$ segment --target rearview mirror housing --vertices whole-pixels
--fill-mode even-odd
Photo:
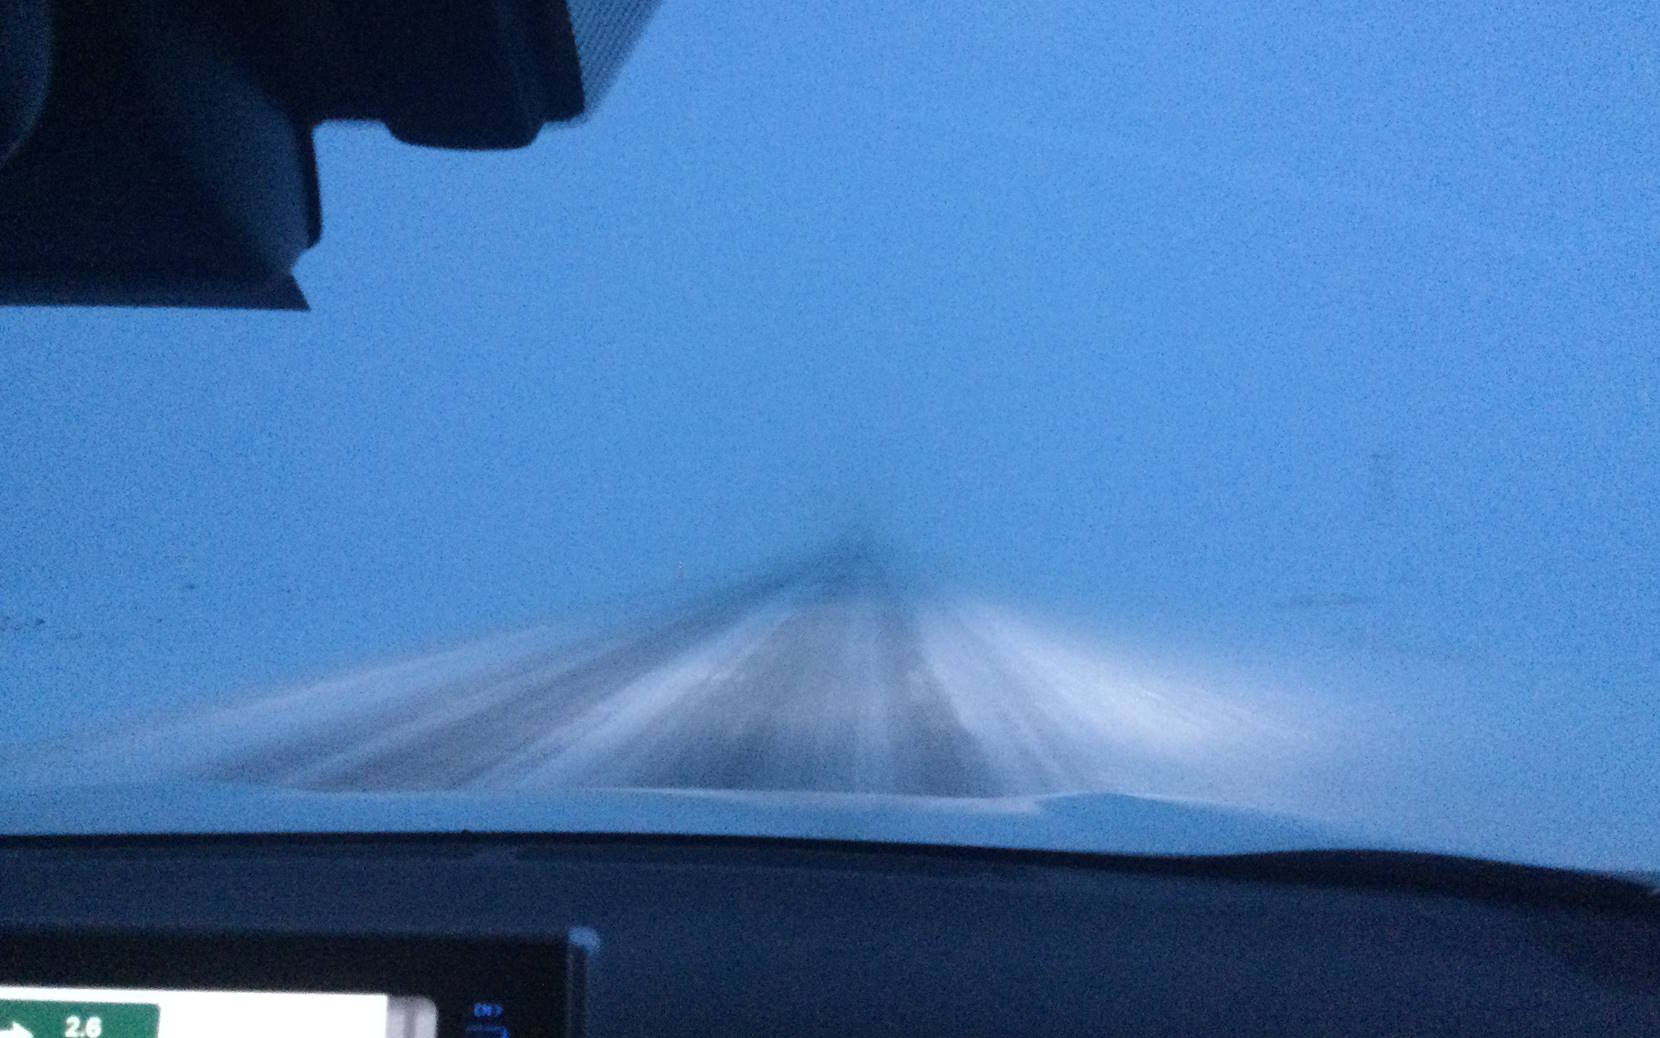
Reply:
[[[0,19],[0,88],[8,89],[0,123],[0,303],[191,306],[304,309],[305,301],[291,274],[294,263],[320,236],[323,224],[311,134],[325,120],[375,120],[405,142],[441,148],[488,149],[523,147],[548,123],[575,119],[593,110],[655,6],[628,0],[161,0],[7,0],[18,5]]]

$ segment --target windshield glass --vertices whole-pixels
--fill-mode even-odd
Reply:
[[[590,787],[1002,796],[1102,792],[1191,799],[1319,819],[1378,842],[1582,866],[1660,867],[1660,92],[1660,28],[1640,6],[1436,7],[1202,5],[1155,11],[1086,3],[781,5],[671,2],[658,11],[598,113],[516,152],[458,153],[402,146],[378,127],[325,124],[316,137],[327,229],[297,270],[313,313],[50,309],[0,311],[0,654],[6,778],[30,785],[234,784],[337,794],[448,791],[526,796]]]

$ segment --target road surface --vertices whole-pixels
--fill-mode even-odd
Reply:
[[[1149,678],[1132,665],[989,606],[923,595],[897,581],[874,552],[853,543],[839,546],[609,631],[578,638],[531,630],[166,718],[129,731],[103,765],[110,777],[189,778],[322,790],[541,790],[580,787],[812,790],[958,796],[990,796],[1084,790],[1203,796],[1238,794],[1242,782],[1264,779],[1300,752],[1298,730],[1213,688]]]

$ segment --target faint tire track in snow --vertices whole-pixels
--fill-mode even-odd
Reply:
[[[1232,799],[1280,781],[1314,746],[1309,732],[1243,700],[1238,690],[1197,680],[1158,676],[1145,665],[1041,627],[1004,609],[964,602],[949,610],[932,610],[925,629],[931,663],[941,674],[941,685],[951,691],[960,722],[996,753],[995,762],[1012,788],[1021,792],[1094,791]]]
[[[979,747],[951,720],[947,703],[919,662],[906,606],[869,566],[854,562],[844,571],[828,572],[821,588],[700,699],[700,708],[667,719],[663,731],[641,734],[657,749],[628,776],[630,786],[871,791],[941,795],[988,795],[994,793]]]
[[[657,736],[679,716],[705,709],[706,696],[726,683],[757,643],[762,645],[789,616],[793,603],[778,601],[758,609],[723,633],[598,701],[568,723],[547,732],[521,752],[499,762],[480,782],[486,785],[528,789],[577,786],[623,786],[640,784],[635,780],[662,740]]]
[[[749,586],[684,611],[573,662],[562,661],[470,697],[465,708],[405,738],[342,761],[330,761],[304,775],[303,785],[326,789],[393,789],[452,788],[476,784],[504,758],[518,753],[622,688],[741,621],[747,614],[790,587],[794,580],[775,580]]]

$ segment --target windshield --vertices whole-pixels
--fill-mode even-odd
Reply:
[[[1589,867],[1660,867],[1660,87],[1660,28],[1639,4],[1515,9],[1217,4],[1154,11],[1084,3],[771,5],[669,2],[656,14],[596,116],[509,153],[462,154],[401,146],[379,127],[325,125],[316,138],[328,226],[297,271],[313,313],[44,309],[0,311],[0,652],[6,776],[31,785],[228,784],[334,794],[446,791],[525,797],[593,787],[903,794],[942,799],[1102,792],[1189,799],[1318,819],[1378,842]]]

